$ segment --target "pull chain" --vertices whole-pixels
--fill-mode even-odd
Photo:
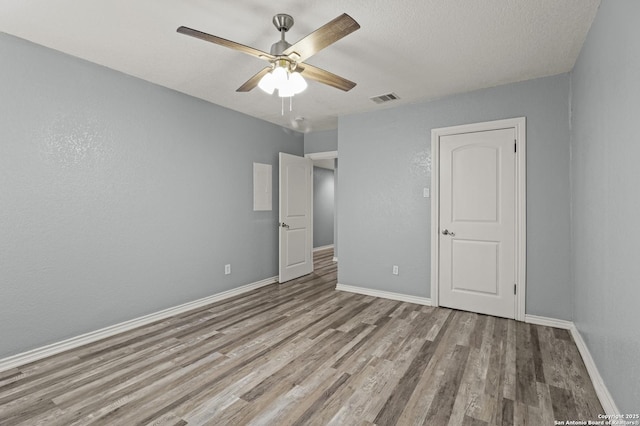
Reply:
[[[281,97],[281,116],[284,116],[284,97]],[[292,112],[292,100],[293,96],[291,96],[289,97],[290,103],[289,108],[289,112]]]

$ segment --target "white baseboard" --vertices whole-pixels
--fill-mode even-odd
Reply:
[[[277,277],[272,277],[213,295],[143,316],[64,340],[12,356],[0,359],[0,372],[32,362],[106,338],[160,320],[192,310],[203,306],[248,292],[273,283],[277,282]]]
[[[525,322],[533,324],[558,328],[569,330],[571,330],[574,326],[573,322],[569,321],[533,315],[525,314]]]
[[[329,244],[331,245],[327,245],[313,248],[313,252],[321,251],[324,250],[328,249],[332,249],[334,248],[334,244]]]
[[[431,299],[391,292],[346,285],[338,283],[336,286],[336,290],[383,298],[428,306],[432,305]]]
[[[617,407],[601,376],[588,348],[579,331],[573,322],[569,321],[531,315],[525,315],[525,322],[540,325],[565,329],[569,330],[575,342],[584,363],[601,404],[606,414],[610,415],[621,414]]]
[[[570,330],[577,347],[582,357],[601,404],[606,414],[612,415],[615,414],[621,414],[617,407],[602,378],[585,342],[576,326],[572,322],[572,327]]]

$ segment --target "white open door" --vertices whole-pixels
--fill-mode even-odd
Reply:
[[[313,246],[312,231],[312,160],[284,153],[279,153],[279,282],[282,283],[313,272],[313,261],[312,250]]]

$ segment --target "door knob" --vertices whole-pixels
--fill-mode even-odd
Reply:
[[[455,236],[455,233],[448,230],[449,229],[444,229],[442,232],[443,235],[449,235],[453,237]]]
[[[284,223],[279,223],[279,226],[283,228],[289,229],[289,225],[288,225]]]

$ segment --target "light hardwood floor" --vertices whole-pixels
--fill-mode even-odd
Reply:
[[[275,284],[9,371],[0,373],[0,425],[233,425],[252,424],[275,425],[420,425],[553,425],[555,420],[588,420],[603,412],[577,349],[568,331],[465,312],[417,305],[336,291],[336,267],[331,250],[316,253],[316,270],[312,275],[284,284]]]

